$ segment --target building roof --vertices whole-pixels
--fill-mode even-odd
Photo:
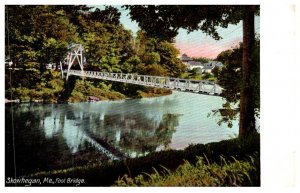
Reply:
[[[207,66],[205,65],[203,69],[212,69],[216,66]]]
[[[181,61],[191,61],[192,59],[190,57],[189,58],[187,54],[183,54],[180,58]]]
[[[214,65],[220,67],[224,66],[223,65],[221,62],[217,61],[208,61],[210,62]]]
[[[193,61],[189,61],[188,64],[192,66],[204,66],[201,62]]]
[[[223,67],[224,66],[221,62],[217,61],[210,61],[204,64],[204,69],[212,69],[217,66],[218,67]]]

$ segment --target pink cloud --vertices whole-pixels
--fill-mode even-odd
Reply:
[[[175,45],[180,51],[180,53],[181,55],[185,53],[189,56],[192,57],[205,57],[213,59],[216,58],[219,53],[226,50],[238,45],[238,43],[242,41],[241,38],[236,38],[228,42],[224,41],[222,41],[215,43],[207,44],[192,42],[194,43],[175,43]]]

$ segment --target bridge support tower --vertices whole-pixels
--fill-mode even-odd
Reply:
[[[83,68],[83,67],[85,60],[83,56],[83,52],[84,50],[82,45],[80,44],[71,44],[70,48],[69,46],[70,51],[68,52],[67,59],[67,71],[66,80],[68,80],[70,70],[72,65],[74,64],[78,64],[80,67],[82,73],[84,73]]]

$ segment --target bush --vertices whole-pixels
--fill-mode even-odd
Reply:
[[[12,89],[13,97],[13,99],[20,99],[21,101],[25,101],[30,100],[30,98],[29,94],[31,91],[30,89],[23,87],[19,87],[15,89]]]
[[[213,75],[211,73],[205,72],[202,74],[202,79],[207,80],[213,78]]]
[[[221,164],[211,163],[203,157],[197,157],[197,161],[194,165],[187,161],[186,161],[181,165],[174,171],[172,171],[161,165],[162,170],[159,172],[154,168],[154,172],[151,174],[145,173],[141,174],[134,178],[128,177],[127,174],[117,180],[115,183],[116,186],[240,186],[247,185],[245,186],[254,185],[250,177],[250,172],[257,171],[252,157],[247,161],[240,161],[233,158],[233,162],[228,162],[222,157],[219,158],[222,160]]]
[[[29,101],[40,100],[49,101],[53,102],[56,101],[60,94],[63,90],[63,86],[64,82],[60,77],[60,73],[58,72],[47,70],[43,75],[42,79],[38,82],[30,87],[31,88],[23,87],[12,88],[13,96],[14,99],[19,99],[24,102],[25,101]],[[6,95],[10,97],[10,89],[8,89]]]
[[[85,101],[86,101],[86,98],[84,94],[80,92],[76,91],[73,91],[70,98],[67,100],[70,102]]]
[[[92,83],[92,82],[85,80],[77,80],[75,84],[75,86],[68,101],[71,102],[78,102],[87,101],[87,100],[89,96],[93,96],[98,98],[101,100],[118,100],[123,99],[126,97],[124,95],[118,92],[110,90],[110,86],[108,86],[103,83],[98,83],[97,86],[99,87],[94,86]]]

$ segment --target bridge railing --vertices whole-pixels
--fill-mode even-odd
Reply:
[[[93,78],[121,82],[154,87],[165,88],[176,90],[193,92],[220,95],[221,91],[222,91],[221,87],[216,84],[212,81],[204,80],[198,80],[186,79],[167,77],[156,76],[146,75],[140,75],[132,73],[114,73],[104,72],[90,71],[70,70],[68,75],[72,75]],[[68,73],[65,70],[64,73]]]

